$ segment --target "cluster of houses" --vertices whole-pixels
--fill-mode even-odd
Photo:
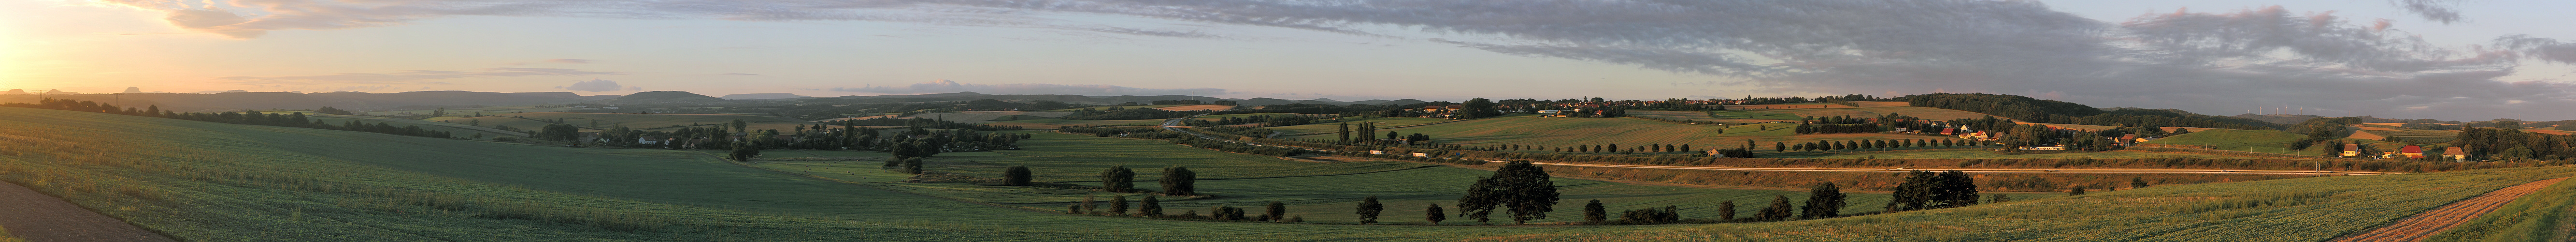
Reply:
[[[2428,157],[2423,147],[2411,145],[2405,146],[2396,151],[2386,152],[2379,152],[2379,154],[2365,154],[2362,150],[2360,144],[2344,144],[2338,157],[2361,158],[2390,159],[2406,158],[2411,159],[2420,159]],[[2451,160],[2455,162],[2464,162],[2468,160],[2465,150],[2460,147],[2447,147],[2442,152],[2441,158]]]

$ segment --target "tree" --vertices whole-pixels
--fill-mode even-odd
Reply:
[[[1598,200],[1590,200],[1584,208],[1584,222],[1588,224],[1601,224],[1607,221],[1606,207]]]
[[[1007,186],[1026,186],[1031,185],[1031,173],[1030,169],[1024,166],[1013,165],[1006,168],[1002,185]]]
[[[1389,140],[1393,140],[1401,138],[1400,137],[1400,133],[1396,131],[1389,131],[1386,135],[1385,139]]]
[[[1431,203],[1426,210],[1425,218],[1431,225],[1436,225],[1445,220],[1447,216],[1444,212],[1441,206],[1440,206],[1435,203]]]
[[[730,124],[734,129],[738,131],[748,131],[747,127],[748,123],[741,119],[734,119]]]
[[[1096,195],[1086,195],[1078,204],[1080,209],[1078,213],[1093,213],[1097,211]]]
[[[1515,223],[1522,224],[1534,219],[1544,219],[1558,201],[1559,193],[1545,170],[1526,161],[1514,161],[1501,167],[1491,176],[1480,179],[1468,189],[1467,195],[1461,198],[1458,203],[1461,210],[1481,220],[1498,206],[1508,209]]]
[[[2150,186],[2151,184],[2141,178],[2137,177],[2133,177],[2131,184],[2132,189],[2140,188],[2144,188]]]
[[[1116,215],[1126,215],[1129,208],[1127,200],[1124,195],[1115,195],[1110,202],[1110,213]]]
[[[1165,194],[1183,196],[1192,195],[1196,195],[1194,187],[1195,173],[1184,167],[1175,166],[1165,168],[1163,173],[1163,177],[1158,181],[1161,185]]]
[[[1286,208],[1283,203],[1274,201],[1267,205],[1264,216],[1268,221],[1277,222],[1284,221]]]
[[[1164,215],[1164,211],[1157,198],[1157,196],[1151,195],[1146,195],[1140,202],[1139,211],[1140,215],[1151,217],[1160,217]]]
[[[1827,182],[1818,184],[1811,188],[1810,197],[1806,202],[1805,206],[1799,217],[1805,219],[1839,217],[1839,208],[1846,206],[1845,201],[1846,194],[1842,193],[1834,183]]]
[[[1126,168],[1122,165],[1115,165],[1105,170],[1099,175],[1102,182],[1102,190],[1108,192],[1131,192],[1134,190],[1133,186],[1134,172],[1130,169]]]
[[[2076,186],[2069,192],[2068,196],[2076,196],[2085,195],[2086,191],[2084,187],[2080,186]]]
[[[1788,145],[1783,142],[1775,142],[1774,147],[1775,152],[1783,152],[1787,150],[1788,149]]]
[[[1464,103],[1458,115],[1463,119],[1469,119],[1491,117],[1499,116],[1502,114],[1495,108],[1496,104],[1488,99],[1482,98],[1472,98]]]
[[[1376,223],[1376,220],[1384,209],[1377,196],[1368,196],[1358,203],[1355,208],[1357,215],[1359,215],[1359,224],[1367,224]]]
[[[1350,123],[1346,122],[1341,122],[1343,123],[1338,123],[1338,129],[1337,133],[1339,137],[1340,142],[1345,143],[1351,142],[1351,130]]]
[[[1784,195],[1775,195],[1775,199],[1770,204],[1770,206],[1760,211],[1756,214],[1755,219],[1760,220],[1777,220],[1790,218],[1792,215],[1792,206]]]
[[[1735,219],[1737,214],[1735,202],[1731,200],[1722,202],[1718,209],[1719,217],[1719,221],[1731,221]]]
[[[1220,206],[1212,209],[1211,215],[1212,219],[1235,221],[1245,220],[1246,215],[1243,209],[1229,206]]]
[[[1933,198],[1940,203],[1942,208],[1951,208],[1977,205],[1979,199],[1977,186],[1972,177],[1960,171],[1950,170],[1941,173],[1935,188],[1938,192],[1933,194]]]
[[[748,162],[748,159],[759,156],[760,151],[759,147],[752,145],[737,144],[735,149],[729,153],[729,157],[735,161],[740,162]]]
[[[907,174],[923,174],[924,158],[906,158],[902,164],[902,171]]]

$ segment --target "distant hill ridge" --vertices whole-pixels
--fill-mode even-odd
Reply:
[[[587,97],[569,92],[547,92],[513,93],[456,91],[418,91],[395,93],[336,92],[330,93],[245,92],[205,94],[183,93],[83,94],[73,95],[0,95],[0,102],[19,102],[32,103],[44,98],[87,100],[133,107],[157,105],[166,110],[187,111],[223,111],[253,109],[309,109],[326,106],[356,110],[393,108],[411,106],[463,106],[484,105],[488,106],[571,103],[600,99],[599,97]]]

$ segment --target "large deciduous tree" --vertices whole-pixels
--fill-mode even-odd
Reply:
[[[1468,189],[1467,194],[1459,200],[1458,207],[1472,217],[1477,218],[1482,222],[1498,207],[1508,209],[1515,223],[1522,224],[1531,220],[1544,219],[1557,203],[1559,195],[1548,173],[1543,169],[1525,161],[1514,161],[1501,167],[1491,176],[1480,179]]]

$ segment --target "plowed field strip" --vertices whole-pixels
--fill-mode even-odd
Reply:
[[[2472,198],[2447,205],[2413,216],[2401,219],[2386,226],[2370,230],[2356,235],[2339,238],[2332,241],[2371,241],[2406,242],[2419,241],[2496,209],[2505,204],[2568,178],[2559,178],[2533,182],[2504,188]]]

